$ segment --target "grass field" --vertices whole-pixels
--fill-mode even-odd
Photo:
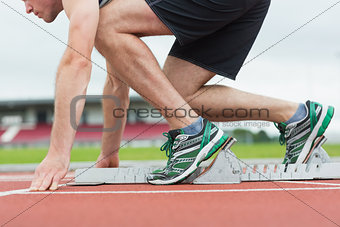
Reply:
[[[285,148],[280,146],[277,144],[237,144],[232,147],[233,152],[240,158],[283,158]],[[31,148],[9,149],[0,148],[0,164],[21,163],[38,163],[44,158],[47,152],[47,148]],[[165,152],[160,151],[158,147],[152,147],[148,148],[122,148],[120,151],[120,160],[159,160],[166,159]],[[72,150],[71,157],[71,161],[95,161],[100,152],[100,148],[86,147],[77,147]],[[336,145],[325,145],[323,146],[330,156],[340,156],[340,144]]]

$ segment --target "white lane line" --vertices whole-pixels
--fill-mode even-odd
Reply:
[[[58,191],[50,192],[52,191],[33,192],[29,192],[28,189],[16,190],[12,191],[0,192],[0,197],[3,196],[14,195],[18,194],[27,195],[52,194],[163,194],[186,193],[212,193],[235,192],[267,192],[274,191],[272,192],[283,191],[305,191],[328,190],[340,190],[340,187],[322,187],[318,188],[314,187],[315,188],[274,188],[252,189],[222,189],[200,190],[171,190],[149,191]]]
[[[274,182],[281,183],[286,183],[301,184],[319,185],[334,186],[340,186],[340,183],[336,184],[338,183],[333,183],[317,182],[301,181],[276,181]]]
[[[0,175],[0,179],[15,178],[19,178],[19,177],[23,178],[34,177],[34,173],[30,174],[16,174],[10,175],[8,174],[4,175]],[[74,174],[73,173],[69,173],[64,177],[74,177]]]
[[[3,175],[1,176],[0,174],[0,182],[5,181],[29,181],[33,180],[34,176],[35,175]],[[74,177],[74,175],[72,174],[67,174],[64,179],[66,180],[69,179],[73,179]]]
[[[24,180],[33,179],[33,175],[2,175],[4,176],[0,176],[0,181],[9,180]]]
[[[0,180],[0,182],[30,182],[34,179],[33,178],[31,179],[14,179]],[[64,181],[69,182],[74,180],[74,178],[65,178],[61,181]]]
[[[17,178],[19,179],[8,179],[0,180],[0,182],[30,182],[34,179],[33,178],[21,179]],[[63,181],[68,181],[66,182],[74,180],[74,178],[64,178]]]
[[[29,192],[29,189],[20,189],[18,190],[14,190],[10,191],[0,192],[0,197],[3,196],[5,196],[17,194],[21,194]]]

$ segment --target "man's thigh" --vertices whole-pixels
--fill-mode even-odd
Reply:
[[[99,35],[109,35],[114,33],[118,33],[133,34],[139,36],[166,35],[172,35],[171,31],[164,25],[151,9],[147,3],[143,0],[113,0],[100,10],[100,19],[99,23],[98,30]]]

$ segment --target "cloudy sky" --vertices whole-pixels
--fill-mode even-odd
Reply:
[[[340,111],[340,7],[339,0],[273,0],[266,20],[247,61],[251,59],[296,29],[335,4],[336,5],[272,48],[243,67],[235,82],[225,79],[218,83],[257,93],[300,102],[310,99],[333,105]],[[0,0],[0,7],[0,100],[16,99],[47,98],[53,97],[54,91],[55,75],[58,63],[65,49],[63,42],[67,43],[68,22],[64,13],[60,14],[56,21],[51,24],[46,24],[33,15],[26,15],[23,2],[19,0]],[[168,35],[167,37],[155,37],[144,39],[154,53],[161,65],[163,64],[174,38]],[[89,94],[100,94],[107,73],[94,65],[90,86],[88,90]],[[340,112],[336,112],[334,121],[329,129],[328,136],[333,140],[340,139]],[[95,51],[92,60],[105,68],[105,60]],[[215,83],[223,78],[218,76],[209,83]],[[22,14],[30,20],[25,19]]]

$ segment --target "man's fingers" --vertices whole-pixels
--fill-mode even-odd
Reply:
[[[69,164],[69,159],[65,158],[66,159],[60,159],[57,157],[46,156],[44,160],[40,164],[37,168],[35,172],[35,175],[30,188],[30,191],[35,191],[39,190],[40,191],[47,190],[50,188],[55,190],[58,186],[59,181],[65,176],[67,172],[67,168]]]
[[[33,180],[29,190],[32,191],[37,191],[40,187],[44,179],[45,175],[41,175],[39,176],[34,178],[34,180]]]
[[[53,177],[53,181],[51,187],[50,186],[49,190],[56,190],[58,187],[58,185],[60,181],[63,177],[63,174],[59,173],[58,173]]]
[[[50,173],[48,174],[47,174],[43,180],[41,185],[40,186],[38,190],[40,191],[44,191],[44,190],[48,189],[51,184],[52,180],[54,174]]]

